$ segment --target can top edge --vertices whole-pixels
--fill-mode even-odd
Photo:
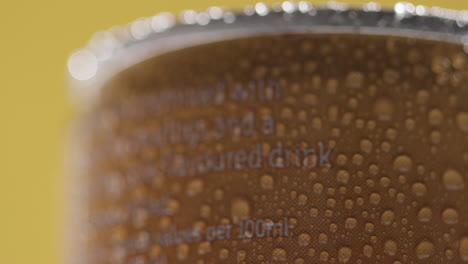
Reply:
[[[186,10],[177,15],[165,12],[151,17],[141,18],[124,26],[114,26],[108,30],[95,33],[85,47],[74,51],[68,59],[67,72],[69,76],[72,99],[81,106],[83,101],[88,101],[97,96],[99,84],[114,73],[145,59],[166,52],[194,45],[252,35],[297,32],[344,33],[356,33],[405,36],[412,36],[418,38],[440,40],[468,45],[468,10],[455,10],[417,5],[406,2],[400,2],[391,7],[372,2],[361,5],[351,5],[333,1],[315,4],[307,1],[285,1],[277,4],[259,3],[235,10],[219,7],[211,7],[201,11]],[[172,45],[182,41],[184,45]],[[115,64],[117,59],[120,65]]]

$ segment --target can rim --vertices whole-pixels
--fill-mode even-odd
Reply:
[[[332,1],[316,5],[306,1],[295,2],[286,1],[281,3],[270,5],[263,3],[247,6],[242,10],[235,10],[218,7],[211,7],[203,11],[185,10],[177,16],[170,13],[161,13],[155,16],[139,19],[124,26],[115,26],[108,30],[95,33],[86,46],[73,52],[68,60],[67,67],[71,101],[81,107],[92,104],[99,96],[100,88],[104,82],[119,72],[146,59],[166,53],[193,46],[244,37],[290,33],[313,33],[382,35],[408,37],[458,43],[468,46],[468,10],[459,11],[437,7],[416,6],[407,2],[400,2],[391,7],[385,7],[373,2],[358,6]]]

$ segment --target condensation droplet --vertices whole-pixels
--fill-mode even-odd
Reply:
[[[286,261],[287,255],[287,251],[281,248],[275,248],[273,251],[272,255],[272,259],[275,261]]]
[[[303,194],[300,194],[298,197],[298,204],[302,206],[307,204],[307,200],[308,200],[307,196]]]
[[[245,260],[246,256],[246,252],[243,250],[239,250],[237,253],[236,257],[237,261],[237,262],[241,262]]]
[[[323,251],[321,252],[319,257],[322,262],[327,262],[329,259],[329,253],[325,251]]]
[[[427,192],[427,188],[425,184],[420,182],[417,182],[412,185],[411,189],[414,194],[419,197],[425,196]]]
[[[272,189],[274,185],[274,180],[272,176],[267,174],[266,174],[262,176],[261,177],[260,181],[263,189]]]
[[[430,221],[432,218],[432,209],[429,207],[424,207],[420,209],[417,216],[419,221],[422,222],[430,222]]]
[[[189,246],[186,244],[182,244],[178,246],[176,251],[177,253],[177,258],[180,260],[185,260],[187,257],[189,253]]]
[[[461,112],[457,114],[456,118],[457,124],[460,130],[462,130],[464,132],[468,132],[468,113],[466,112]]]
[[[438,109],[432,109],[428,114],[428,120],[429,124],[434,125],[432,126],[437,126],[441,124],[442,124],[443,120],[444,117],[442,111]]]
[[[421,90],[417,92],[416,97],[416,101],[418,104],[423,105],[427,103],[429,99],[430,95],[428,91],[424,90]]]
[[[381,218],[381,223],[385,225],[390,225],[393,221],[395,217],[395,213],[391,210],[386,210],[382,213]]]
[[[202,180],[196,179],[188,183],[187,187],[186,188],[186,192],[188,196],[194,196],[201,193],[203,190],[203,184]]]
[[[318,209],[316,208],[311,208],[309,212],[309,215],[312,217],[317,217],[318,215]]]
[[[350,72],[347,76],[345,81],[347,86],[351,88],[360,88],[363,86],[364,80],[364,75],[360,72]]]
[[[378,98],[374,106],[374,113],[378,120],[383,121],[387,121],[391,120],[394,112],[394,107],[393,103],[390,99],[386,98],[380,98],[379,100]]]
[[[442,179],[446,189],[451,190],[460,190],[464,188],[464,181],[463,177],[459,171],[452,169],[447,169],[443,174]]]
[[[436,73],[440,74],[445,72],[450,66],[450,61],[447,57],[438,55],[433,57],[431,67],[434,73]]]
[[[314,193],[316,194],[320,194],[322,193],[324,188],[322,184],[318,183],[315,183],[312,188]]]
[[[200,243],[198,247],[197,253],[200,255],[204,255],[210,252],[211,250],[211,246],[210,242],[205,241],[205,242]]]
[[[464,262],[468,262],[468,236],[464,236],[466,237],[462,237],[459,244],[459,253],[460,257]]]
[[[417,245],[416,250],[416,254],[419,260],[420,259],[426,259],[432,256],[434,253],[435,248],[433,243],[428,241],[423,241]]]
[[[372,142],[368,139],[363,139],[362,141],[361,139],[360,146],[361,150],[366,153],[371,153],[373,146]]]
[[[350,218],[346,218],[345,223],[345,228],[348,229],[354,229],[357,225],[357,220],[355,218],[349,217]]]
[[[337,180],[339,183],[346,184],[348,183],[350,176],[349,172],[345,170],[339,170],[337,173]]]
[[[299,235],[298,240],[298,244],[303,247],[307,246],[309,245],[311,241],[311,237],[310,235],[306,233],[303,233]]]
[[[215,200],[218,201],[222,200],[224,196],[224,191],[221,189],[216,189],[213,194]]]
[[[320,233],[318,238],[319,242],[319,243],[324,244],[326,244],[328,242],[328,238],[327,234],[323,233]]]
[[[369,259],[372,256],[373,252],[373,248],[369,245],[365,245],[363,248],[363,252],[364,256],[368,257]]]
[[[75,79],[84,81],[93,78],[96,74],[98,70],[98,60],[96,56],[90,51],[86,49],[82,49],[75,52],[71,55],[68,61],[68,68],[69,72]]]
[[[434,144],[439,144],[441,142],[442,134],[438,131],[432,131],[430,135],[431,142]]]
[[[442,214],[442,218],[443,222],[450,225],[457,224],[458,222],[459,216],[458,211],[453,208],[447,208],[443,210]]]
[[[352,251],[351,249],[347,247],[342,247],[344,248],[340,248],[338,252],[338,258],[341,263],[347,263],[350,259],[352,255]]]
[[[395,256],[397,251],[397,245],[395,241],[391,240],[387,240],[384,244],[384,251],[387,255],[391,256]]]
[[[406,155],[400,155],[396,157],[393,163],[393,166],[395,170],[402,172],[409,172],[411,169],[413,165],[412,159],[408,156]]]
[[[224,260],[228,258],[229,256],[229,250],[225,248],[224,248],[220,250],[219,253],[219,258],[222,260]]]
[[[364,227],[365,231],[369,233],[372,233],[373,232],[375,227],[373,223],[369,223],[369,222],[365,224]]]
[[[231,208],[231,214],[235,222],[241,220],[248,218],[250,214],[250,206],[248,202],[246,200],[242,199],[235,199],[232,201]]]

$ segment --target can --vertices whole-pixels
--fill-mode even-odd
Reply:
[[[238,11],[214,7],[201,11],[185,11],[178,17],[164,13],[96,34],[86,47],[73,53],[68,63],[71,97],[80,110],[73,130],[70,151],[70,263],[124,263],[137,264],[198,263],[420,263],[468,263],[468,89],[468,13],[400,2],[391,9],[372,3],[357,7],[336,2],[314,5],[308,2],[287,1],[277,5],[257,4]]]

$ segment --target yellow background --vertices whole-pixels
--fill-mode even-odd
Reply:
[[[25,263],[46,264],[61,263],[63,207],[63,175],[64,137],[67,126],[72,117],[72,109],[67,103],[67,96],[65,88],[65,67],[67,57],[71,51],[83,45],[95,31],[105,29],[116,24],[122,25],[142,16],[150,16],[162,11],[178,12],[184,9],[199,9],[213,5],[230,6],[240,6],[253,3],[246,0],[219,1],[197,0],[171,0],[167,1],[143,0],[122,1],[114,0],[81,0],[77,1],[57,0],[1,0],[0,11],[0,179],[0,264],[20,264]],[[414,3],[457,9],[468,9],[468,0],[427,0]],[[381,0],[381,4],[393,4],[395,1]]]

